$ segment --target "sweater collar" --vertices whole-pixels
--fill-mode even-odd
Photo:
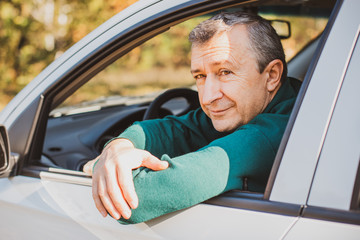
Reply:
[[[283,81],[278,91],[272,100],[267,106],[264,110],[263,113],[270,113],[275,106],[284,101],[288,99],[290,99],[296,97],[298,92],[301,85],[300,81],[294,78],[289,77],[284,81]]]

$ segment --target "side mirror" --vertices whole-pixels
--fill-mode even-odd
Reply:
[[[285,20],[280,20],[276,19],[274,20],[270,20],[270,23],[277,33],[279,35],[280,39],[287,39],[291,37],[291,27],[290,22]]]
[[[0,171],[2,171],[6,169],[8,167],[10,159],[10,149],[8,135],[5,126],[1,125],[0,126]]]

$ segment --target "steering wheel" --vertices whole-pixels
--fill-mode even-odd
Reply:
[[[191,110],[197,109],[200,106],[198,98],[198,92],[188,88],[174,88],[176,89],[171,89],[166,91],[153,100],[153,101],[149,106],[146,111],[144,115],[143,120],[161,118],[161,114],[162,116],[165,110],[168,114],[172,114],[171,112],[161,107],[163,104],[171,100],[172,99],[179,98],[183,98],[187,101],[188,105],[188,107],[178,114],[177,115],[179,116],[184,114]]]

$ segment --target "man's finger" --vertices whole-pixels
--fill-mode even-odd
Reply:
[[[146,167],[155,171],[157,171],[164,170],[168,168],[169,164],[167,161],[162,161],[154,156],[150,154],[143,160],[143,161],[141,166]]]
[[[133,209],[137,208],[138,204],[138,198],[135,190],[132,173],[130,169],[130,171],[122,171],[120,170],[119,169],[117,178],[124,197],[129,206]]]
[[[131,210],[128,205],[125,199],[124,198],[122,191],[121,186],[119,186],[118,179],[116,175],[115,176],[116,172],[114,171],[115,172],[110,172],[109,171],[107,175],[105,175],[106,181],[106,190],[109,197],[109,199],[104,199],[110,202],[103,202],[103,203],[105,207],[109,212],[114,210],[112,209],[115,208],[117,212],[121,214],[125,219],[129,219],[131,215]]]
[[[105,212],[107,211],[112,217],[116,219],[120,219],[121,215],[114,205],[112,200],[108,193],[106,187],[105,189],[106,183],[103,179],[103,181],[99,181],[99,184],[96,190],[93,195],[94,200],[97,208],[104,217],[104,209],[106,209]]]
[[[83,172],[88,173],[86,174],[92,175],[94,163],[96,162],[96,159],[89,161],[83,166]]]
[[[107,212],[105,208],[102,203],[100,198],[98,192],[97,182],[93,182],[92,191],[92,196],[94,200],[94,202],[96,207],[103,217],[105,217],[107,216]]]

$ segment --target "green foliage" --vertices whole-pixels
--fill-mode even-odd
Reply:
[[[184,22],[173,27],[169,30],[149,40],[145,43],[135,48],[112,64],[105,69],[79,89],[62,104],[61,107],[79,104],[89,101],[115,95],[128,96],[141,95],[148,94],[155,91],[159,91],[170,88],[191,86],[195,83],[190,73],[190,50],[191,46],[188,40],[188,34],[195,26],[208,17],[198,17]]]
[[[208,17],[199,17],[184,22],[171,28],[170,30],[150,40],[144,44],[134,49],[125,56],[118,60],[117,63],[112,66],[113,69],[126,68],[135,69],[141,71],[157,68],[169,68],[176,69],[190,66],[190,50],[191,46],[188,40],[188,34],[196,25]]]
[[[21,4],[17,1],[7,2],[0,2],[0,48],[1,46],[0,55],[0,77],[1,75],[0,87],[5,90],[5,95],[10,95],[14,94],[18,91],[19,85],[25,84],[23,78],[19,77],[31,74],[34,70],[34,68],[29,68],[29,64],[35,63],[37,59],[44,58],[44,54],[41,49],[37,50],[38,46],[38,42],[31,40],[27,35],[34,29],[41,31],[43,30],[36,20],[31,15],[29,12],[29,3],[26,1]]]
[[[136,0],[109,0],[105,3],[101,0],[0,0],[0,111],[10,99],[56,58],[91,31],[108,19],[134,2]],[[142,94],[147,89],[167,88],[170,77],[174,84],[180,83],[191,84],[193,80],[189,74],[190,56],[190,46],[187,37],[192,28],[208,17],[198,17],[182,23],[131,51],[94,78],[93,83],[83,88],[79,94],[84,97],[73,96],[78,99],[74,102],[88,99],[89,94],[93,97],[115,94]],[[289,18],[294,29],[299,29],[298,33],[294,30],[292,39],[283,41],[288,60],[302,47],[322,30],[326,23],[326,19],[315,21],[311,19],[299,19]],[[97,89],[96,94],[92,89]],[[143,89],[139,91],[140,85]]]
[[[137,0],[108,0],[105,5],[103,0],[80,0],[76,1],[66,0],[2,0],[0,3],[0,110],[6,105],[9,100],[27,84],[58,56],[75,43],[106,20],[128,6]]]

